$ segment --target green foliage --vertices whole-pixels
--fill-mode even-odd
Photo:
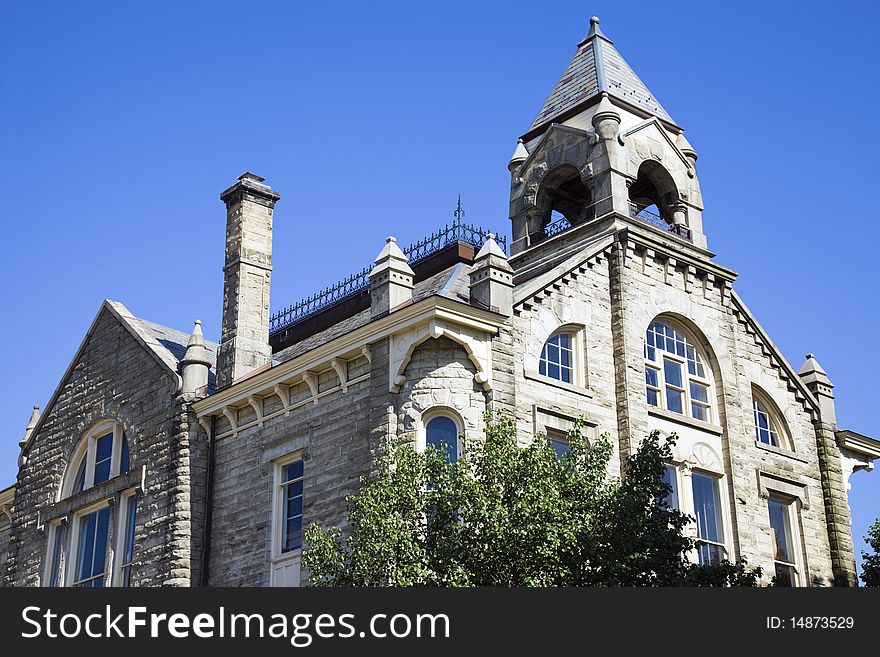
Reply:
[[[671,488],[662,482],[663,461],[670,458],[674,436],[661,443],[658,432],[650,434],[627,462],[623,481],[607,477],[613,450],[607,436],[588,444],[577,424],[569,434],[570,452],[562,460],[542,435],[525,447],[518,446],[514,419],[487,417],[485,442],[468,442],[463,457],[451,465],[437,452],[416,453],[411,446],[384,445],[373,476],[362,479],[363,489],[349,499],[348,532],[311,525],[306,532],[307,549],[303,558],[314,586],[755,586],[761,570],[748,571],[743,563],[704,567],[689,563],[685,555],[696,543],[681,532],[691,519],[665,503]]]
[[[880,519],[877,519],[871,526],[868,531],[868,536],[864,539],[873,551],[871,555],[862,550],[862,571],[860,578],[867,587],[880,587]]]

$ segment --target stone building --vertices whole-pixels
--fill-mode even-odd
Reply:
[[[23,437],[16,485],[0,492],[0,567],[6,586],[299,585],[302,526],[343,523],[346,496],[356,491],[382,439],[389,435],[418,446],[447,441],[453,456],[462,448],[456,436],[480,437],[486,409],[515,415],[523,442],[543,432],[563,451],[567,427],[584,416],[590,435],[609,434],[615,446],[612,477],[640,438],[655,429],[681,437],[666,472],[675,504],[698,520],[687,529],[704,542],[693,559],[746,558],[784,582],[802,586],[856,584],[846,481],[855,469],[871,469],[880,442],[838,427],[831,381],[812,354],[798,371],[780,353],[733,287],[737,275],[709,251],[695,151],[671,116],[664,110],[592,19],[590,30],[534,121],[519,141],[509,161],[511,242],[464,223],[459,213],[453,225],[404,250],[389,236],[373,266],[308,299],[270,316],[273,214],[280,194],[249,172],[221,194],[227,212],[222,325],[219,345],[204,340],[199,323],[186,334],[135,317],[119,302],[105,301],[42,415],[35,410]]]

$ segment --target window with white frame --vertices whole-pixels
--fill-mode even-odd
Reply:
[[[279,484],[282,503],[281,514],[281,526],[279,552],[282,554],[302,549],[304,468],[302,458],[291,462],[281,466],[281,476]]]
[[[74,561],[74,571],[70,582],[73,587],[80,587],[100,588],[105,586],[106,580],[111,514],[111,509],[108,505],[101,508],[78,516],[75,525],[76,543]]]
[[[302,452],[295,452],[274,461],[273,509],[270,585],[278,587],[298,587],[300,583],[300,561],[303,542],[304,463]]]
[[[123,497],[123,503],[120,507],[124,515],[120,523],[119,544],[116,551],[120,554],[118,579],[120,585],[126,587],[130,586],[133,562],[136,524],[136,511],[138,496],[135,492]]]
[[[720,491],[720,478],[707,473],[694,471],[691,476],[692,484],[693,509],[696,520],[697,537],[699,542],[697,550],[699,564],[717,564],[725,558],[725,547],[722,509]]]
[[[753,387],[752,393],[753,399],[753,415],[757,442],[775,447],[788,448],[784,422],[775,405],[769,397]]]
[[[424,448],[431,448],[444,455],[448,462],[453,463],[457,461],[459,456],[459,441],[461,433],[460,423],[449,413],[442,411],[430,411],[423,416],[424,430]]]
[[[567,383],[574,384],[576,372],[575,367],[575,334],[570,331],[561,331],[551,336],[545,343],[542,349],[539,364],[539,374],[554,379]]]
[[[780,498],[771,496],[768,500],[768,506],[775,571],[774,585],[782,587],[793,587],[799,585],[799,578],[794,527],[798,524],[794,521],[796,514],[794,503]]]
[[[707,360],[694,339],[680,326],[667,319],[653,321],[646,332],[644,347],[646,395],[649,405],[707,422],[712,422],[712,373]]]
[[[88,588],[130,585],[134,558],[134,545],[138,498],[125,475],[130,469],[129,446],[119,422],[108,420],[94,425],[81,439],[74,451],[61,485],[59,499],[71,498],[94,486],[108,484],[107,494],[100,502],[73,509],[69,515],[50,523],[45,568],[44,584],[48,586],[68,586]],[[111,483],[114,479],[119,483],[115,486]]]
[[[676,509],[680,509],[677,475],[677,469],[672,465],[664,463],[661,481],[671,489],[664,499],[664,500],[669,507]]]
[[[114,477],[128,472],[130,468],[130,460],[128,444],[121,425],[115,422],[104,422],[97,425],[82,439],[71,460],[71,464],[76,464],[73,471],[68,465],[68,472],[75,471],[76,475],[67,481],[66,489],[62,489],[62,496],[67,497],[107,481]]]
[[[561,460],[565,458],[571,450],[571,446],[567,436],[560,432],[548,431],[547,436],[548,441],[553,450],[556,452],[557,458]]]

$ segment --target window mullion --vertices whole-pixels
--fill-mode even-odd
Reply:
[[[84,458],[86,459],[84,489],[91,488],[94,484],[94,476],[96,452],[96,439],[92,436],[88,438],[88,444],[86,453]]]

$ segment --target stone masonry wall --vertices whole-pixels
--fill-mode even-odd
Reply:
[[[549,412],[565,419],[584,417],[591,427],[584,430],[588,439],[608,432],[613,444],[618,445],[618,433],[609,274],[606,255],[601,254],[549,284],[541,291],[516,306],[513,321],[516,354],[517,416],[521,442],[530,441],[536,430],[540,431],[543,423],[537,413]],[[583,378],[570,385],[538,375],[540,355],[546,339],[563,326],[574,331],[580,357],[576,365],[583,373]],[[618,449],[610,465],[610,474],[620,476]]]
[[[185,585],[191,582],[191,533],[190,482],[184,477],[186,468],[178,465],[179,455],[188,450],[189,428],[183,419],[183,403],[176,395],[177,381],[165,370],[109,311],[104,309],[79,359],[61,388],[58,398],[46,417],[27,454],[27,463],[19,472],[5,581],[10,585],[39,585],[43,576],[48,534],[38,524],[38,512],[55,502],[68,461],[82,434],[99,419],[113,419],[122,423],[129,444],[132,474],[139,473],[146,466],[145,491],[138,502],[132,584],[136,586]],[[89,490],[78,494],[85,502],[89,497]]]
[[[720,438],[701,428],[682,424],[680,432],[701,435],[706,444],[720,443],[734,551],[733,558],[745,557],[752,566],[761,565],[769,577],[774,573],[766,495],[775,493],[798,498],[802,559],[807,573],[807,584],[828,585],[832,582],[830,555],[822,494],[820,471],[811,414],[801,394],[770,350],[735,311],[728,283],[673,258],[623,241],[617,253],[619,277],[614,283],[621,288],[611,292],[626,306],[621,325],[625,350],[621,356],[633,433],[635,437],[661,425],[668,426],[669,419],[652,416],[645,400],[643,342],[646,327],[658,315],[665,314],[679,320],[704,339],[716,375],[715,424],[720,425]],[[752,386],[758,386],[782,412],[793,444],[787,449],[773,449],[756,444],[752,406]]]
[[[474,379],[476,370],[465,349],[461,345],[446,337],[427,340],[416,347],[404,371],[406,382],[397,395],[396,404],[398,435],[401,442],[419,442],[418,433],[423,430],[422,415],[433,409],[451,409],[463,423],[463,428],[466,438],[480,440],[483,434],[483,414],[487,407],[486,395]]]
[[[372,461],[370,414],[370,378],[364,379],[342,391],[335,373],[331,370],[318,376],[319,392],[328,392],[315,403],[310,402],[292,410],[288,416],[281,415],[216,441],[208,584],[212,586],[266,586],[270,584],[274,471],[274,461],[299,450],[304,452],[303,527],[315,522],[324,527],[344,524],[347,507],[345,497],[359,490],[359,477],[369,472]],[[368,371],[365,358],[350,362],[349,376],[358,376]],[[291,404],[308,397],[308,387],[302,384],[291,389]],[[265,414],[278,410],[281,401],[271,395],[263,401]],[[251,408],[240,410],[240,425],[256,418]],[[218,434],[228,430],[227,422],[218,422]],[[307,577],[304,571],[301,576],[304,585]]]

